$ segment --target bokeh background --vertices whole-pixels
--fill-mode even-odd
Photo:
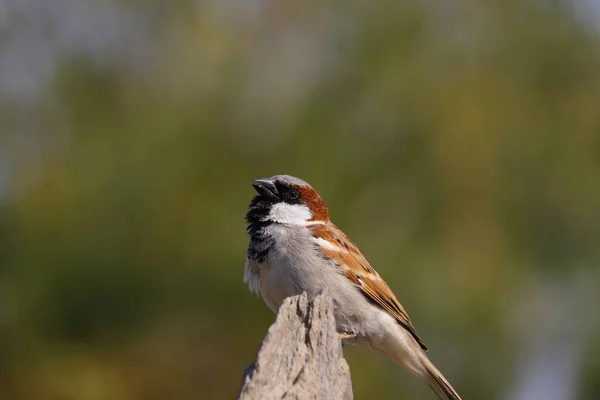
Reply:
[[[465,399],[553,400],[600,399],[600,1],[539,0],[309,1],[229,0],[183,1],[67,0],[1,0],[0,9],[0,398],[10,400],[232,399],[237,393],[245,365],[250,363],[274,315],[241,284],[246,245],[244,214],[253,192],[251,179],[283,173],[297,175],[314,185],[329,204],[333,220],[348,233],[406,306],[436,363]],[[429,390],[381,356],[361,349],[347,348],[356,399],[430,399]]]

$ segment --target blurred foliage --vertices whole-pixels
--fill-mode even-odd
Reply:
[[[113,7],[142,21],[146,34],[117,36],[125,51],[116,55],[101,49],[91,55],[68,51],[57,53],[61,63],[38,101],[24,106],[1,100],[1,157],[8,159],[10,178],[0,204],[0,398],[41,400],[210,399],[233,398],[273,315],[241,283],[247,241],[243,217],[252,194],[251,179],[282,173],[297,175],[314,185],[329,204],[333,220],[353,238],[403,302],[430,349],[430,356],[465,399],[515,398],[532,356],[566,346],[579,349],[572,366],[577,399],[600,398],[598,284],[600,280],[600,50],[597,32],[562,2],[524,0],[444,1],[319,2],[225,1],[159,3],[115,1]],[[352,370],[356,398],[429,398],[428,389],[378,355],[354,348],[345,350]],[[109,23],[97,35],[108,35],[113,28]]]

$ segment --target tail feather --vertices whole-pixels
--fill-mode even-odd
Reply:
[[[393,331],[382,340],[375,349],[379,351],[393,360],[399,365],[422,380],[427,383],[440,400],[460,400],[462,399],[440,372],[429,359],[417,341],[404,328]]]
[[[440,400],[461,400],[461,398],[458,394],[450,384],[440,372],[433,364],[429,359],[425,357],[426,358],[423,362],[425,368],[431,379],[428,382],[428,384]]]

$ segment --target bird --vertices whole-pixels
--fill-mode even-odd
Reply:
[[[302,179],[288,175],[276,175],[269,178],[255,179],[252,184],[257,193],[250,202],[246,216],[249,240],[243,279],[251,291],[259,295],[273,312],[277,313],[285,298],[306,292],[309,300],[324,292],[332,297],[337,331],[344,345],[358,345],[377,351],[425,382],[441,400],[461,400],[461,397],[425,354],[428,349],[414,327],[406,311],[382,277],[371,266],[355,244],[330,220],[328,208],[315,189]]]

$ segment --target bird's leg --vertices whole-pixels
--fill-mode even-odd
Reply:
[[[355,338],[357,335],[358,334],[348,329],[342,328],[338,333],[340,337],[342,340],[351,339]]]
[[[341,341],[343,347],[355,345],[354,344],[351,339],[355,338],[357,335],[357,333],[351,331],[343,330],[337,333],[340,337]]]
[[[341,339],[343,340],[347,339],[351,339],[357,336],[357,334],[355,333],[350,334],[348,333],[339,333]]]

